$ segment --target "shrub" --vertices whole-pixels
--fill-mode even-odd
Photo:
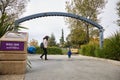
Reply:
[[[98,43],[92,42],[90,42],[90,43],[81,47],[81,52],[80,53],[84,54],[82,55],[91,56],[95,56],[95,53],[94,53],[97,47],[98,47]]]
[[[114,35],[108,39],[106,40],[104,46],[105,44],[104,48],[104,52],[107,56],[107,58],[116,60],[120,60],[120,32],[116,32],[115,35]]]
[[[112,36],[107,39],[104,40],[104,45],[102,49],[100,48],[99,48],[98,44],[94,43],[95,42],[91,43],[91,42],[88,44],[81,47],[81,52],[83,55],[92,56],[103,58],[111,59],[115,60],[119,60],[120,62],[120,32],[116,32],[115,35]]]
[[[107,55],[105,53],[103,47],[102,49],[98,47],[98,49],[97,47],[95,51],[94,54],[95,52],[95,57],[106,58],[107,58]]]
[[[82,45],[80,50],[80,54],[85,55],[86,51],[86,49],[85,45]]]
[[[67,54],[68,50],[68,48],[62,48],[62,54],[65,55]]]
[[[55,54],[53,55],[58,54],[62,54],[62,52],[61,48],[55,47],[49,47],[48,50],[48,54]]]
[[[36,47],[36,54],[42,54],[43,53],[43,49],[39,48],[41,47]]]
[[[47,51],[48,49],[48,54],[62,54],[62,52],[61,48],[55,47],[48,47]],[[42,54],[43,53],[43,49],[39,48],[41,47],[36,47],[36,54]]]
[[[104,45],[102,49],[97,48],[95,51],[95,56],[98,57],[106,58],[116,60],[120,60],[120,32],[116,32],[115,35],[112,36],[107,39],[104,40]]]

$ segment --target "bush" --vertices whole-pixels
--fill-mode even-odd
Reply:
[[[48,50],[48,54],[55,54],[53,55],[58,54],[62,54],[62,52],[61,48],[55,47],[49,47]]]
[[[36,54],[42,54],[43,53],[43,49],[39,48],[41,47],[36,47]]]
[[[62,48],[62,54],[65,55],[68,53],[68,48]]]
[[[100,48],[99,48],[98,44],[97,44],[93,42],[91,44],[91,42],[88,44],[81,47],[81,52],[80,53],[84,55],[91,56],[93,56],[103,58],[111,59],[115,60],[119,60],[120,62],[120,32],[116,32],[115,35],[112,36],[107,39],[104,40],[104,45],[102,49]]]
[[[95,52],[95,57],[106,58],[107,58],[107,55],[105,53],[103,47],[102,49],[98,47],[98,49],[97,47],[95,51],[94,54]]]
[[[114,35],[105,41],[104,48],[103,47],[104,52],[107,56],[107,58],[116,60],[120,60],[120,32],[116,32],[115,35]]]
[[[87,56],[95,56],[95,52],[94,54],[95,51],[98,46],[98,44],[93,42],[90,42],[90,43],[81,47],[81,52],[80,53]]]
[[[55,54],[53,55],[58,54],[62,54],[62,52],[61,48],[55,47],[48,47],[47,51],[48,49],[48,54]],[[39,48],[41,47],[36,47],[36,54],[42,54],[43,53],[43,49]]]
[[[118,60],[120,61],[120,32],[116,32],[115,35],[112,36],[107,39],[104,40],[104,45],[102,49],[99,49],[99,48],[95,50],[95,56],[98,57],[105,58],[109,59]]]

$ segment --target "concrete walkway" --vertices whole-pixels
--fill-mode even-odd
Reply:
[[[97,58],[82,56],[72,56],[71,59],[68,59],[67,55],[48,55],[48,59],[47,61],[39,59],[39,55],[29,55],[29,58],[32,64],[32,69],[30,70],[29,68],[25,75],[25,80],[120,80],[120,62],[116,61],[109,60]]]

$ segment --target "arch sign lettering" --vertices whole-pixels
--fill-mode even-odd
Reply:
[[[13,30],[17,31],[17,28],[19,24],[25,21],[26,21],[37,18],[41,17],[54,16],[61,16],[74,18],[88,23],[99,29],[99,36],[100,40],[99,45],[100,43],[100,48],[104,47],[103,46],[103,31],[104,31],[103,27],[95,22],[94,22],[91,20],[81,16],[70,13],[60,12],[44,12],[46,13],[41,13],[35,14],[21,18],[15,21],[15,29]]]

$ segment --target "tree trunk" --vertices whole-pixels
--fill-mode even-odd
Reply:
[[[86,41],[88,44],[89,40],[89,26],[90,25],[86,24]]]

